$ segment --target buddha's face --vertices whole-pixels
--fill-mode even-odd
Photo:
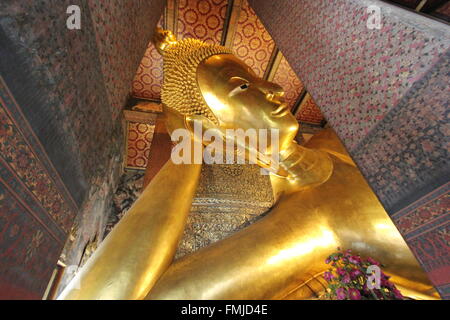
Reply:
[[[267,129],[270,136],[270,129],[278,129],[279,135],[279,151],[285,150],[294,139],[298,129],[298,123],[290,111],[283,97],[284,93],[283,89],[278,85],[259,78],[245,63],[230,54],[222,54],[212,56],[204,61],[198,66],[197,73],[198,85],[207,104],[218,120],[221,131],[228,129],[258,129]],[[267,155],[271,154],[270,137],[267,150],[262,151]]]

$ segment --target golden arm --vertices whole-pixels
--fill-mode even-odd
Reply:
[[[174,256],[179,241],[182,235],[200,175],[201,165],[197,164],[184,164],[176,165],[169,160],[146,188],[135,203],[102,243],[86,264],[63,291],[57,299],[142,299],[170,264]]]

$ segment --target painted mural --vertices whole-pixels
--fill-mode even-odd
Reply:
[[[149,31],[162,13],[164,1],[135,1],[128,3],[87,1],[49,0],[47,1],[8,1],[0,3],[1,18],[0,23],[0,148],[0,260],[0,298],[19,299],[41,299],[75,218],[89,219],[95,217],[89,203],[107,203],[102,193],[111,193],[115,189],[122,160],[123,141],[122,124],[118,117],[130,92],[131,82],[151,35]],[[82,30],[68,30],[66,26],[66,9],[71,4],[79,5],[82,16]]]

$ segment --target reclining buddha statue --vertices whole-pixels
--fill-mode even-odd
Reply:
[[[153,41],[164,60],[164,80],[162,92],[162,101],[169,131],[180,128],[192,131],[195,123],[226,136],[226,129],[278,129],[278,150],[269,144],[266,148],[254,150],[262,167],[266,166],[265,159],[277,151],[278,169],[269,173],[276,202],[267,215],[249,226],[226,238],[174,261],[173,257],[182,234],[200,175],[201,164],[195,163],[176,164],[170,159],[145,189],[139,198],[61,294],[58,299],[283,299],[296,292],[299,299],[311,298],[311,292],[297,290],[305,283],[327,270],[326,258],[339,247],[349,249],[363,256],[370,256],[382,262],[391,279],[401,290],[414,296],[431,297],[435,296],[432,286],[400,234],[333,131],[325,130],[314,136],[306,145],[299,145],[294,139],[299,128],[298,123],[287,107],[281,87],[258,77],[246,64],[234,56],[230,49],[217,45],[210,45],[195,39],[177,40],[170,31],[158,29]]]

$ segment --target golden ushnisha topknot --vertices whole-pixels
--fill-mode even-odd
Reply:
[[[164,77],[162,90],[161,94],[162,102],[167,107],[172,108],[184,115],[202,115],[218,125],[217,120],[207,105],[197,84],[196,75],[198,65],[204,60],[209,57],[218,54],[229,54],[233,52],[229,49],[219,45],[210,45],[196,39],[186,39],[177,41],[171,32],[166,30],[158,29],[155,38],[155,45],[158,50],[163,56],[163,65]]]

